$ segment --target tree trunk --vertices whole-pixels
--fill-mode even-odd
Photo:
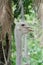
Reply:
[[[40,45],[42,48],[43,46],[43,0],[41,0],[38,13],[38,16],[40,20],[41,24],[41,28],[42,34],[41,32],[41,37],[40,40],[41,38]]]
[[[5,52],[6,60],[8,59],[9,51],[9,49],[11,41],[11,29],[12,17],[12,13],[11,4],[11,0],[0,0],[0,27],[1,25],[0,32],[1,32],[0,35],[0,42],[1,40],[0,46],[2,45],[2,42],[4,46],[4,40],[6,42],[5,49],[4,47]],[[5,58],[2,56],[4,54],[1,52],[2,51],[4,50],[0,47],[0,50],[1,48],[0,52],[3,54],[2,55],[0,54],[0,57],[3,58]],[[0,59],[0,61],[2,61],[3,63],[4,59],[3,60],[3,61]]]
[[[40,42],[40,46],[43,47],[43,0],[35,0],[35,2],[34,3],[38,10],[37,9],[38,18],[40,19],[41,25],[40,23],[41,27],[41,30],[42,34],[41,32]]]

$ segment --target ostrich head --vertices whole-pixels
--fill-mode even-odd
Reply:
[[[21,30],[22,34],[27,34],[27,33],[32,31],[32,28],[27,24],[29,23],[23,22],[18,22],[16,23],[16,27],[20,32]]]

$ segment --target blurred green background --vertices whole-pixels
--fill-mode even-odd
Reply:
[[[29,53],[28,61],[24,56],[23,59],[23,63],[27,61],[31,64],[29,65],[43,65],[43,48],[40,48],[40,41],[41,31],[40,22],[37,16],[37,12],[35,12],[33,5],[33,0],[23,0],[24,11],[24,15],[26,22],[28,22],[34,31],[28,34],[27,42],[28,46],[28,55]],[[12,44],[11,53],[11,59],[10,57],[11,63],[12,65],[16,65],[16,49],[14,36],[14,32],[15,24],[13,24],[12,27],[12,42],[11,46]],[[21,15],[18,3],[19,3],[19,0],[12,0],[12,10],[14,18],[14,22],[17,21],[19,21],[21,17],[19,16]],[[22,65],[23,65],[23,64],[22,63]]]

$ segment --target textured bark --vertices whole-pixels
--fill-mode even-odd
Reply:
[[[43,45],[43,2],[40,3],[39,12],[39,17],[41,24],[41,28],[42,32],[41,37],[41,42],[40,43],[42,47]]]
[[[0,32],[0,39],[2,43],[0,45],[3,43],[4,45],[3,41],[5,40],[6,42],[5,50],[6,52],[5,51],[6,55],[6,60],[8,56],[9,46],[10,48],[11,36],[11,29],[12,17],[12,13],[11,4],[11,0],[0,0],[0,28],[1,26],[0,30],[1,34]],[[4,58],[3,57],[3,56],[0,55],[0,57]],[[4,39],[6,38],[6,40]],[[9,35],[6,35],[7,34]],[[1,61],[1,60],[0,59],[0,61]],[[4,61],[4,60],[3,59],[3,61]]]
[[[36,5],[38,9],[37,13],[38,15],[39,20],[40,18],[41,25],[40,23],[41,27],[41,32],[42,30],[40,41],[41,39],[40,44],[40,46],[43,47],[43,0],[35,0],[35,5]]]
[[[12,19],[11,12],[12,14],[11,10],[12,12],[10,4],[10,0],[3,0],[1,5],[3,6],[1,8],[0,6],[1,9],[0,10],[1,14],[0,12],[1,16],[0,14],[0,23],[2,26],[2,39],[4,39],[7,32],[8,32],[9,36],[10,39],[11,29],[11,25]]]
[[[4,62],[3,63],[5,62],[4,59],[2,48],[2,42],[0,40],[0,62]]]

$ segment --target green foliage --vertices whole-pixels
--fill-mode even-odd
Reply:
[[[23,0],[24,12],[26,14],[27,14],[31,15],[32,13],[31,9],[32,10],[33,10],[32,5],[33,0]],[[17,18],[20,14],[21,9],[19,9],[19,0],[13,0],[14,6],[16,5],[16,8],[14,10],[14,17],[16,17]]]
[[[40,45],[40,40],[41,39],[37,38],[37,32],[40,34],[38,35],[40,38],[41,32],[40,28],[40,24],[39,20],[37,20],[36,14],[33,9],[32,5],[33,3],[32,4],[33,0],[23,0],[24,11],[25,15],[24,14],[26,22],[28,22],[31,27],[34,31],[28,34],[28,43],[27,41],[28,45],[28,52],[30,57],[28,57],[28,62],[30,62],[30,65],[43,65],[43,47],[41,50]],[[12,30],[12,46],[11,53],[12,51],[11,57],[11,61],[12,65],[16,65],[16,49],[14,37],[14,29],[15,25],[13,23]],[[20,11],[18,4],[19,1],[17,0],[13,0],[12,5],[13,12],[14,18],[18,19],[16,20],[20,19],[20,13],[21,9]],[[26,62],[27,60],[24,56],[23,58],[23,62]],[[35,37],[35,38],[34,39],[34,37]]]

